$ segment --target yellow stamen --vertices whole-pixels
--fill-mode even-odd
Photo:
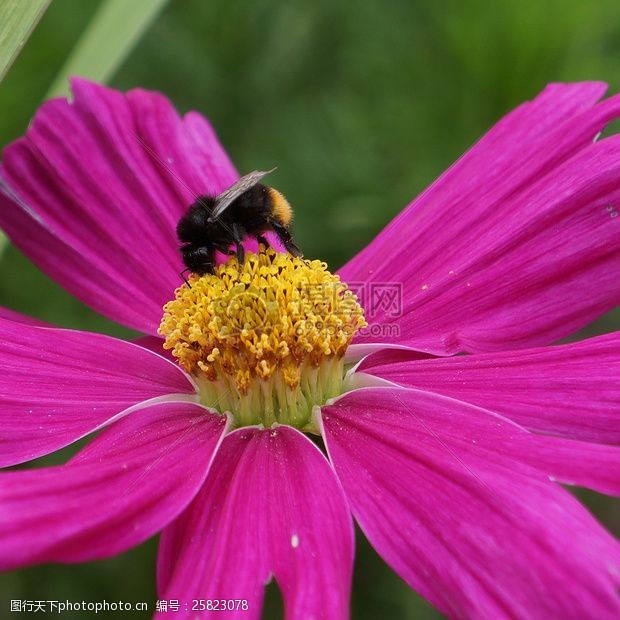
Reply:
[[[215,274],[190,277],[189,284],[175,290],[175,299],[165,305],[159,333],[166,337],[165,348],[170,349],[182,367],[194,376],[200,388],[203,403],[220,411],[231,411],[237,425],[285,423],[301,428],[308,428],[312,407],[340,393],[343,379],[343,355],[354,334],[366,325],[362,311],[355,296],[337,276],[330,273],[324,262],[305,260],[269,249],[258,254],[249,253],[241,266],[235,257],[217,268]]]

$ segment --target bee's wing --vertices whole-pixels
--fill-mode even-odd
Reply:
[[[253,171],[242,177],[228,189],[216,197],[212,213],[208,221],[212,222],[218,218],[239,196],[252,187],[256,185],[267,175],[274,171],[276,168],[266,171]]]

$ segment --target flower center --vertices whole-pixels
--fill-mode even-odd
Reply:
[[[234,258],[216,268],[214,275],[190,275],[189,282],[175,290],[175,299],[166,304],[159,332],[166,339],[164,346],[195,379],[199,387],[201,402],[221,412],[230,411],[237,426],[287,424],[303,430],[314,431],[311,420],[312,408],[343,392],[344,369],[343,355],[355,333],[366,325],[362,309],[355,296],[337,276],[330,273],[324,262],[306,260],[268,249],[258,254],[248,253],[242,265]]]

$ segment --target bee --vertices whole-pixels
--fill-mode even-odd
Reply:
[[[293,214],[292,208],[284,196],[276,190],[261,183],[262,178],[274,170],[268,171],[254,171],[242,177],[224,192],[216,196],[203,195],[198,197],[178,223],[176,231],[182,245],[180,251],[186,268],[183,273],[192,272],[200,276],[209,273],[214,273],[216,250],[228,255],[236,254],[239,264],[243,263],[245,254],[242,242],[248,236],[256,238],[259,243],[269,247],[269,243],[263,235],[268,231],[273,231],[289,253],[295,256],[303,256],[295,243],[289,229]]]

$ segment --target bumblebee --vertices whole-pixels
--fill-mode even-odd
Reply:
[[[295,243],[289,229],[293,214],[291,206],[283,195],[275,189],[260,183],[261,179],[274,170],[269,171],[254,171],[242,177],[228,189],[217,196],[199,196],[178,223],[176,231],[182,245],[180,250],[186,269],[183,273],[188,271],[201,275],[214,272],[216,251],[231,255],[236,254],[240,264],[244,262],[244,248],[241,242],[248,236],[256,238],[260,244],[270,247],[263,234],[268,231],[273,231],[289,253],[295,256],[303,256]]]

